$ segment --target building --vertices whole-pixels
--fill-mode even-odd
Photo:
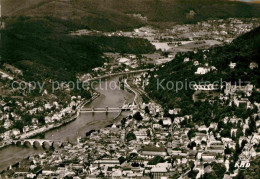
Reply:
[[[107,167],[111,167],[120,166],[120,163],[118,159],[114,159],[104,158],[103,159],[94,161],[94,165],[93,163],[94,166]]]
[[[255,62],[251,62],[249,66],[250,69],[255,69],[256,68],[257,69],[258,68],[258,64]]]
[[[229,62],[231,63],[229,65],[230,69],[234,69],[236,67],[236,63]]]
[[[150,145],[148,145],[144,147],[141,153],[144,157],[151,158],[155,156],[167,156],[167,153],[165,148],[163,147],[158,147]]]
[[[193,86],[193,89],[197,91],[198,90],[207,91],[218,90],[219,88],[219,86],[217,85],[211,84],[199,85],[201,84],[197,85],[197,84]]]
[[[198,67],[197,71],[194,73],[197,75],[203,75],[209,72],[210,72],[210,68],[208,67]]]
[[[23,75],[23,72],[19,69],[11,65],[5,63],[3,66],[4,66],[4,68],[10,71],[15,74],[19,75]]]
[[[167,177],[169,175],[168,170],[164,167],[155,167],[151,169],[151,172],[152,178],[156,179],[156,178],[160,179],[158,178]]]

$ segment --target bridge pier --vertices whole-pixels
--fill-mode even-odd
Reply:
[[[95,111],[94,106],[92,106],[92,115],[94,115]]]
[[[106,106],[106,115],[108,115],[108,106]]]

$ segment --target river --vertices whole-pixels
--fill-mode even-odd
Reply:
[[[56,129],[51,130],[45,133],[44,137],[45,139],[62,140],[67,140],[71,142],[75,142],[78,136],[84,137],[88,131],[103,128],[108,125],[112,123],[114,118],[119,115],[116,113],[108,113],[106,116],[106,113],[94,113],[96,114],[88,113],[81,113],[77,119],[68,124]],[[122,90],[117,87],[115,89],[115,85],[118,81],[118,77],[114,77],[104,81],[99,84],[95,85],[95,89],[100,93],[99,97],[84,107],[100,107],[102,108],[107,106],[110,107],[117,107],[122,106],[124,102],[133,103],[134,95],[125,90]],[[41,147],[34,148],[30,147],[8,146],[0,151],[0,171],[4,170],[9,166],[29,156],[34,154],[41,153],[44,151]],[[119,117],[119,119],[128,114],[123,112]]]

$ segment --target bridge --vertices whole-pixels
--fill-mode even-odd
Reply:
[[[93,81],[102,79],[121,75],[126,75],[140,73],[149,71],[152,69],[143,69],[141,70],[137,70],[125,72],[120,72],[116,73],[108,74],[102,76],[91,78],[92,79],[83,80],[83,83],[85,83]]]
[[[91,107],[93,108],[81,108],[80,112],[86,112],[99,113],[97,112],[104,113],[111,113],[116,112],[127,111],[131,109],[130,107],[126,107],[122,108],[123,107],[113,108],[106,107],[104,108],[97,108]]]
[[[42,147],[44,147],[44,145],[54,146],[54,144],[58,145],[60,148],[64,143],[68,143],[66,141],[58,140],[53,140],[37,139],[24,139],[20,140],[13,140],[12,143],[16,145],[23,145],[21,146],[28,144],[32,146],[36,147],[37,144],[41,146]]]

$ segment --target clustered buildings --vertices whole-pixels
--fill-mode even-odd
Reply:
[[[194,128],[184,127],[182,121],[192,121],[193,115],[180,116],[180,108],[170,109],[166,115],[163,108],[154,102],[138,104],[138,110],[132,110],[130,115],[109,127],[92,132],[85,138],[78,138],[77,144],[65,144],[61,148],[35,155],[18,163],[2,173],[1,176],[17,176],[31,178],[62,178],[66,177],[83,178],[109,177],[120,178],[126,177],[131,178],[157,178],[174,176],[187,177],[190,173],[196,171],[196,179],[213,171],[212,163],[216,163],[225,167],[224,178],[235,177],[239,171],[238,164],[232,172],[228,172],[233,161],[232,153],[238,148],[242,148],[237,161],[244,161],[248,162],[259,155],[260,125],[259,115],[260,104],[250,102],[249,98],[254,88],[251,84],[241,88],[228,83],[224,92],[220,94],[219,100],[229,101],[229,105],[244,106],[248,109],[257,108],[257,112],[252,116],[256,121],[256,132],[247,135],[251,119],[242,119],[235,115],[223,117],[223,124],[232,126],[227,135],[222,136],[222,131],[214,133],[220,124],[212,122],[208,126],[196,124]],[[197,45],[206,43],[229,42],[235,36],[248,31],[258,24],[258,18],[246,23],[237,19],[229,19],[227,22],[223,20],[214,20],[191,25],[177,26],[162,33],[150,28],[137,29],[133,32],[124,32],[104,33],[102,35],[138,37],[146,38],[153,43],[159,49],[170,53],[165,57],[158,53],[152,54],[143,54],[141,59],[135,55],[127,54],[105,54],[110,58],[116,60],[111,64],[105,63],[103,67],[93,69],[93,74],[87,74],[83,78],[88,79],[105,74],[109,74],[120,71],[126,71],[138,68],[143,58],[155,64],[161,64],[172,59],[177,51],[194,49]],[[11,110],[17,105],[21,111],[27,111],[31,115],[47,111],[44,121],[47,126],[60,121],[68,115],[82,102],[80,97],[72,97],[70,103],[64,106],[59,105],[56,100],[50,103],[38,103],[21,99],[14,103],[10,100],[0,99],[0,121],[3,127],[0,136],[0,147],[10,143],[14,139],[18,139],[23,135],[39,129],[39,119],[32,117],[30,126],[23,126],[21,130],[14,127],[15,122],[21,120],[21,116]],[[202,66],[195,59],[194,66],[198,66],[196,75],[205,74],[216,69],[212,66],[206,65]],[[141,77],[136,77],[133,83],[142,88],[146,85],[141,83]],[[81,30],[72,34],[76,35],[101,33]],[[3,78],[11,80],[12,76],[7,73],[0,71]],[[257,68],[257,64],[250,64],[250,69]],[[234,69],[237,64],[231,63],[229,68]],[[204,86],[198,86],[196,90],[204,90]],[[16,70],[7,65],[10,70]],[[183,62],[191,61],[187,58]],[[235,139],[239,135],[237,143]],[[207,90],[215,89],[213,87]]]
[[[239,171],[239,164],[236,164],[234,170],[230,173],[230,165],[233,161],[232,154],[237,148],[241,148],[238,158],[238,162],[248,162],[260,155],[259,151],[260,129],[260,120],[256,120],[257,131],[249,135],[245,133],[249,126],[249,118],[244,120],[235,116],[226,116],[223,120],[224,124],[228,124],[232,125],[229,137],[223,136],[221,132],[214,133],[220,124],[213,122],[208,126],[196,124],[194,128],[186,127],[182,125],[182,121],[192,121],[193,115],[180,116],[180,108],[170,109],[166,118],[163,108],[154,102],[148,103],[136,104],[139,109],[133,109],[127,118],[122,119],[121,121],[103,129],[89,132],[87,138],[78,138],[77,144],[68,144],[59,149],[32,156],[21,162],[14,168],[7,170],[3,175],[13,174],[15,176],[22,176],[30,178],[37,177],[42,178],[49,177],[64,178],[65,176],[69,177],[80,178],[84,177],[93,178],[102,177],[125,178],[157,178],[174,176],[183,177],[188,177],[189,173],[195,171],[197,178],[213,171],[212,162],[221,165],[225,170],[224,178],[230,178],[236,176]],[[227,100],[227,98],[234,102],[239,91],[249,95],[254,88],[239,88],[233,85],[228,85],[221,95],[220,100]],[[259,115],[259,104],[255,103],[254,105],[258,106],[258,112],[254,114],[255,120]],[[236,143],[235,137],[240,135]],[[138,82],[141,76],[134,80]],[[238,134],[241,128],[243,134]]]

